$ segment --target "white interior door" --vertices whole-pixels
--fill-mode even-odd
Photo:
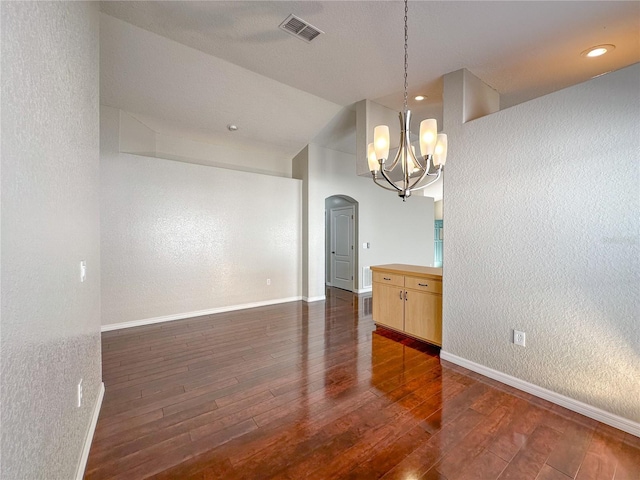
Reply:
[[[353,287],[354,240],[353,236],[354,212],[354,206],[330,209],[331,241],[331,284],[336,287],[352,291]]]

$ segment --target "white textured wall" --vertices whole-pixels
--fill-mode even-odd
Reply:
[[[444,201],[440,200],[434,202],[434,214],[435,220],[442,220],[443,218],[443,202]]]
[[[98,5],[94,3],[59,2],[1,2],[1,170],[2,273],[0,414],[2,459],[0,477],[7,480],[74,479],[101,381],[100,350],[100,257],[99,252]],[[81,408],[76,407],[77,383],[83,378],[84,402]],[[80,283],[80,260],[87,260],[87,281]]]
[[[302,233],[301,239],[302,243],[301,248],[301,275],[302,279],[301,284],[303,298],[308,300],[309,284],[309,277],[308,273],[309,263],[309,248],[310,244],[309,235],[309,217],[307,213],[309,206],[309,146],[305,146],[292,160],[292,170],[293,178],[300,179],[302,184],[301,193],[301,207],[302,221],[301,225]]]
[[[153,130],[166,136],[192,140],[194,144],[166,145],[173,150],[165,152],[181,157],[197,156],[202,164],[201,154],[211,150],[222,157],[216,161],[291,176],[291,158],[315,135],[342,110],[342,106],[289,86],[226,61],[102,13],[100,24],[100,97],[103,104],[129,112]],[[240,129],[233,133],[226,130],[229,123],[236,123]],[[183,153],[186,148],[192,152],[188,156]],[[234,154],[238,149],[245,154]]]
[[[291,179],[216,168],[117,152],[118,110],[103,106],[101,110],[102,325],[251,303],[299,297],[301,288],[301,181]],[[266,278],[271,278],[271,286],[266,285]]]
[[[139,120],[133,115],[120,110],[119,145],[119,152],[149,156],[190,163],[277,176],[291,177],[291,161],[284,162],[280,157],[275,163],[270,160],[280,156],[265,145],[260,149],[253,147],[244,146],[216,145],[208,143],[195,141],[185,137],[167,135],[154,131]],[[230,131],[229,135],[234,136]]]
[[[499,93],[470,72],[465,69],[461,71],[464,78],[463,108],[462,121],[465,123],[500,110],[500,97]]]
[[[260,148],[246,146],[224,145],[217,145],[191,140],[187,138],[156,133],[155,140],[157,157],[186,162],[236,170],[291,178],[291,163],[290,159],[283,160],[280,155],[273,152],[269,145],[264,145]],[[231,137],[235,133],[228,132]]]
[[[445,112],[450,149],[445,190],[447,230],[444,246],[444,350],[478,363],[621,416],[640,422],[640,65],[635,65],[462,125]],[[527,332],[526,349],[510,343],[513,328]],[[448,88],[445,77],[445,105],[461,106],[457,93]]]
[[[325,198],[335,195],[345,195],[357,200],[359,215],[357,255],[358,263],[358,289],[362,288],[361,270],[363,266],[391,263],[403,263],[423,265],[433,265],[433,235],[434,213],[433,198],[414,196],[404,202],[394,193],[381,189],[370,180],[356,175],[355,156],[327,149],[311,143],[308,147],[308,243],[307,290],[302,293],[309,298],[324,296],[325,280]],[[370,242],[371,249],[362,248],[363,242]]]
[[[128,153],[151,156],[156,156],[156,137],[157,133],[135,118],[126,112],[119,110],[119,151]]]

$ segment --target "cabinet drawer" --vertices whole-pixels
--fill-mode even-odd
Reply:
[[[405,279],[405,287],[417,290],[438,294],[442,294],[442,281],[439,279],[421,278],[406,276]]]
[[[388,273],[378,272],[373,271],[373,282],[380,282],[378,283],[393,285],[403,287],[404,285],[404,276],[402,275]]]

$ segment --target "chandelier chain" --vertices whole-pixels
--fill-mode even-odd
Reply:
[[[404,25],[404,112],[408,111],[408,46],[408,0],[405,0]]]

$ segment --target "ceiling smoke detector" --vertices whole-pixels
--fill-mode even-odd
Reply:
[[[295,15],[291,14],[280,24],[279,28],[296,37],[309,43],[324,32],[306,22]]]

